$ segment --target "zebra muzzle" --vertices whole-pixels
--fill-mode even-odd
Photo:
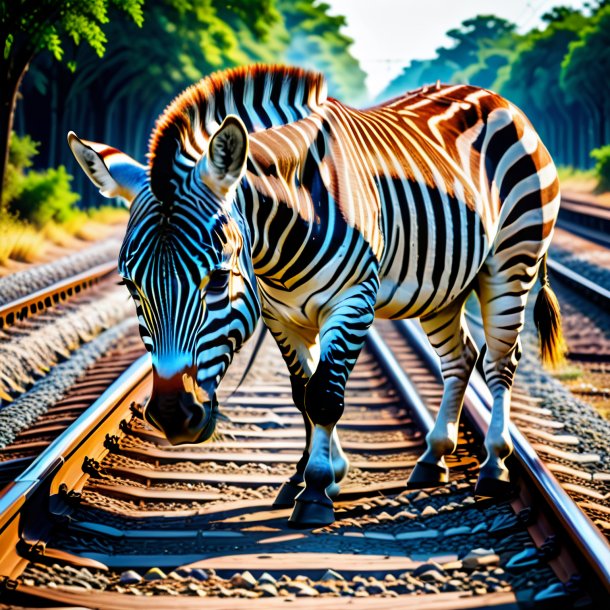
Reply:
[[[218,408],[215,395],[210,396],[196,384],[191,376],[186,374],[176,375],[171,378],[161,378],[155,375],[152,394],[145,410],[145,420],[163,433],[171,444],[199,443],[209,439],[215,431]]]

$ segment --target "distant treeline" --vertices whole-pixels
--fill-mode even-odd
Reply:
[[[46,51],[37,55],[25,75],[17,105],[14,127],[18,133],[28,134],[40,144],[35,166],[41,168],[65,165],[74,178],[72,189],[92,196],[94,192],[77,169],[66,143],[66,134],[71,129],[85,139],[107,142],[144,162],[150,133],[156,119],[173,97],[186,87],[214,71],[253,62],[285,63],[318,69],[327,75],[330,94],[358,105],[365,95],[365,74],[349,50],[352,40],[341,33],[345,17],[328,15],[329,6],[316,0],[234,0],[230,3],[219,0],[144,0],[142,7],[143,20],[141,27],[131,19],[125,19],[109,2],[109,21],[104,25],[105,51],[101,57],[98,49],[90,44],[64,44],[60,62],[56,54]],[[85,197],[84,206],[88,205],[94,197]]]
[[[456,83],[465,82],[498,91],[526,112],[558,164],[584,168],[594,165],[589,152],[610,142],[610,0],[588,6],[585,13],[566,7],[555,8],[543,16],[544,26],[522,35],[517,33],[515,24],[492,15],[481,15],[463,22],[459,28],[450,30],[446,35],[453,40],[452,46],[439,48],[434,59],[412,61],[380,96],[380,101],[428,83],[441,82]]]

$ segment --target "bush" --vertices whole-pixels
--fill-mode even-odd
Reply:
[[[594,169],[598,182],[598,186],[599,190],[610,191],[610,145],[605,145],[605,146],[592,150],[590,154],[591,156],[596,162]]]
[[[74,205],[80,198],[78,194],[71,191],[70,186],[72,176],[67,173],[65,167],[61,166],[56,169],[52,168],[42,171],[30,171],[24,177],[19,196],[10,205],[10,209],[24,219],[28,220],[41,227],[51,221],[62,223],[66,222],[78,212]]]
[[[40,227],[51,221],[62,223],[68,220],[77,213],[75,203],[80,199],[79,195],[71,190],[70,185],[72,177],[63,166],[40,171],[31,170],[32,159],[38,152],[38,144],[28,136],[19,136],[13,133],[10,140],[9,161],[4,180],[2,199],[2,209],[11,213],[23,220],[29,221]]]

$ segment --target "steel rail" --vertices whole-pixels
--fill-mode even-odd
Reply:
[[[535,483],[539,491],[571,538],[600,578],[606,588],[610,593],[610,545],[600,531],[567,494],[524,436],[512,422],[509,428],[514,446],[514,454],[527,474]],[[465,409],[472,422],[483,435],[487,432],[491,416],[492,397],[481,375],[474,370],[466,394]],[[395,322],[405,338],[437,375],[440,375],[440,365],[421,328],[409,319]],[[387,349],[376,352],[387,359],[388,370],[401,367],[392,353]],[[381,340],[375,331],[371,337],[371,345]],[[424,404],[417,400],[408,402],[413,405]],[[397,384],[399,375],[391,379]],[[403,391],[410,391],[407,385]],[[380,357],[380,361],[385,367],[385,363]],[[418,419],[427,417],[418,415]]]
[[[1,306],[0,307],[0,329],[13,324],[30,316],[38,314],[47,309],[97,283],[102,279],[114,273],[117,268],[116,260],[98,265],[92,268],[54,283],[49,286]]]
[[[81,465],[85,456],[95,446],[104,450],[104,437],[108,431],[104,426],[111,423],[118,426],[122,413],[129,409],[124,405],[146,380],[150,372],[150,359],[148,353],[138,359],[113,382],[89,408],[85,411],[31,463],[29,467],[10,484],[5,487],[0,498],[0,541],[4,537],[18,537],[17,531],[20,512],[43,485],[59,486],[55,479],[61,478],[68,486],[75,484],[82,475]],[[7,565],[11,563],[10,557],[15,553],[14,545],[2,543],[0,547],[0,566],[5,577]],[[72,471],[67,468],[69,464],[76,464]],[[116,412],[121,406],[121,413]]]
[[[567,197],[562,197],[557,224],[561,228],[572,233],[600,244],[610,248],[610,207],[603,206],[586,200],[579,200]]]
[[[549,258],[547,265],[551,272],[581,289],[591,296],[601,305],[610,307],[610,291],[603,287],[573,271],[564,265]]]

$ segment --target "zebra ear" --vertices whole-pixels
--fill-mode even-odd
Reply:
[[[230,114],[224,120],[222,124],[210,140],[207,158],[202,158],[205,162],[201,164],[200,175],[204,183],[216,193],[221,196],[225,196],[230,188],[234,186],[244,173],[248,151],[248,137],[246,127],[239,117]]]
[[[137,194],[143,187],[146,181],[147,173],[146,167],[120,151],[107,145],[79,139],[73,131],[68,133],[68,143],[76,159],[83,170],[95,186],[99,188],[101,194],[107,198],[119,197],[123,198],[129,206]]]

